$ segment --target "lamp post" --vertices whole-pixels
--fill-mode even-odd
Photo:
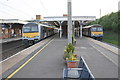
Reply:
[[[71,4],[72,4],[71,0],[68,0],[68,44],[71,43],[72,43],[72,13]]]

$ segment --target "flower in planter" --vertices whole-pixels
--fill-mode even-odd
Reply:
[[[73,43],[69,43],[66,47],[65,45],[64,56],[65,61],[66,59],[67,65],[69,68],[75,68],[77,65],[77,61],[79,61],[77,57],[77,54],[74,53],[75,49],[75,47],[71,44]]]
[[[70,53],[66,52],[64,54],[64,59],[67,58],[69,58],[69,54]]]
[[[69,54],[69,57],[65,60],[68,61],[79,61],[76,54],[71,54],[73,53]]]
[[[66,46],[65,47],[64,54],[64,58],[68,58],[69,56],[70,49],[68,45]]]
[[[66,58],[67,66],[69,68],[76,68],[77,66],[77,61],[79,61],[76,54],[73,54],[72,51],[71,51],[68,58]]]
[[[66,59],[69,60],[70,61],[71,60],[75,60],[73,61],[77,60],[77,54],[74,53],[75,49],[75,47],[71,44],[73,43],[69,43],[66,47],[65,45],[64,55],[64,59],[68,58]]]
[[[74,53],[73,55],[76,57],[77,57],[77,54]]]
[[[71,44],[73,43],[69,43],[66,48],[66,50],[69,54],[72,50],[72,53],[74,53],[75,47]]]
[[[65,48],[64,53],[66,53],[67,52]]]
[[[67,56],[66,60],[67,62],[69,58]]]

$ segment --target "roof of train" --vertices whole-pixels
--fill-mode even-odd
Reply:
[[[98,24],[96,24],[92,25],[83,27],[84,28],[96,27],[102,27],[102,26]]]
[[[35,22],[30,22],[24,25],[32,24],[35,24],[47,27],[52,28],[57,28],[54,26],[52,26],[39,23]]]

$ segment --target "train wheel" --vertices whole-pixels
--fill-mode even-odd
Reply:
[[[102,41],[102,37],[101,38],[100,36],[99,41]]]
[[[29,45],[33,45],[34,43],[33,39],[32,41],[31,39],[29,42]]]

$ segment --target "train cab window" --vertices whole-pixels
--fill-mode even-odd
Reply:
[[[97,30],[98,31],[103,31],[102,27],[98,27]]]
[[[35,27],[31,27],[31,31],[33,32],[37,32],[38,31],[38,27],[36,25]]]
[[[23,27],[23,32],[25,33],[30,32],[30,27]]]
[[[103,28],[101,27],[93,27],[92,26],[91,31],[96,32],[103,31]]]
[[[92,27],[91,30],[92,32],[93,30],[93,32],[97,30],[97,28],[96,27]]]
[[[24,27],[23,28],[23,33],[34,32],[38,32],[38,27],[36,26],[26,26]]]
[[[29,33],[34,32],[38,32],[38,24],[34,23],[29,23],[23,26],[23,33]]]

